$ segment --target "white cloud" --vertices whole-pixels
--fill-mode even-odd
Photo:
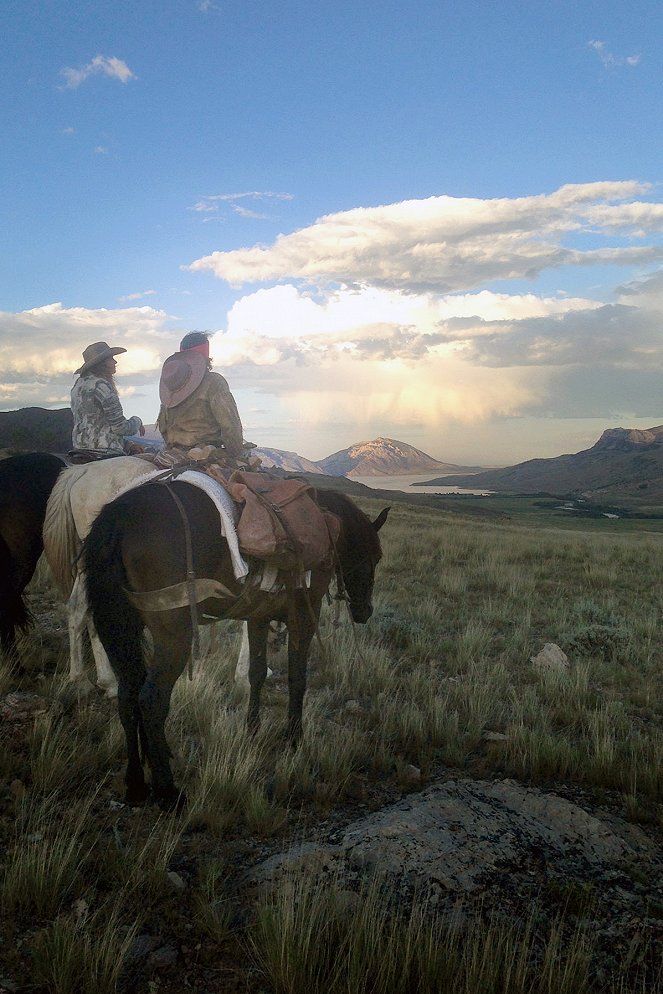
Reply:
[[[223,194],[203,195],[195,204],[187,209],[200,213],[218,215],[222,205],[228,205],[233,212],[242,217],[262,220],[267,219],[268,215],[245,206],[238,201],[251,200],[258,202],[269,200],[284,201],[293,200],[293,195],[288,193],[265,191],[247,191],[243,192]],[[202,221],[209,221],[217,218],[205,217]]]
[[[376,286],[413,292],[461,293],[496,280],[534,278],[545,269],[602,263],[618,265],[653,262],[663,258],[661,245],[624,245],[622,240],[641,238],[645,232],[663,232],[663,205],[634,199],[650,192],[650,185],[634,181],[566,185],[551,194],[512,199],[483,200],[442,196],[369,208],[359,208],[322,217],[308,227],[279,237],[271,244],[208,254],[185,267],[192,271],[209,271],[234,286],[293,278],[320,286],[339,283]],[[617,234],[620,244],[595,248],[596,238]],[[580,248],[583,237],[590,243]]]
[[[283,418],[309,417],[314,425],[343,421],[357,426],[391,425],[391,430],[418,423],[431,432],[445,425],[542,414],[546,417],[609,416],[621,397],[620,409],[637,409],[644,415],[658,407],[663,356],[659,332],[663,306],[656,308],[655,293],[663,295],[663,279],[651,278],[620,289],[615,303],[608,304],[588,298],[497,293],[488,290],[458,294],[417,293],[370,286],[343,286],[315,294],[289,282],[241,296],[229,312],[226,331],[212,337],[212,355],[234,388],[251,388],[276,399]],[[642,394],[633,401],[633,382],[642,376]],[[594,384],[591,388],[578,385],[583,379]],[[627,299],[639,293],[638,306]]]
[[[250,209],[238,204],[232,204],[232,210],[238,215],[246,218],[263,220],[267,218],[267,215]]]
[[[99,145],[94,148],[94,150],[95,154],[102,155],[106,155],[109,151],[108,147]]]
[[[123,303],[141,299],[146,298],[144,297],[155,295],[156,291],[152,289],[148,289],[148,290],[136,292],[119,297],[118,300]]]
[[[640,58],[640,54],[634,54],[626,56],[617,56],[608,50],[604,41],[600,40],[591,40],[588,44],[597,54],[601,62],[606,69],[611,69],[626,65],[633,67],[639,64]]]
[[[91,76],[101,74],[125,84],[131,80],[137,78],[124,61],[115,57],[109,57],[98,54],[89,63],[79,68],[64,67],[59,73],[65,79],[62,89],[75,89]]]
[[[119,358],[119,371],[123,390],[155,380],[162,360],[173,350],[173,340],[179,340],[177,333],[165,330],[168,314],[146,306],[113,310],[64,307],[60,302],[17,313],[0,312],[0,407],[7,407],[53,404],[58,407],[69,403],[69,392],[74,380],[73,371],[81,365],[83,349],[93,342],[103,340],[114,346],[124,346],[128,351]]]
[[[230,193],[226,194],[206,195],[203,199],[210,201],[220,201],[235,202],[242,199],[252,199],[259,200],[266,199],[289,200],[295,199],[291,193],[264,191],[250,191],[248,192]]]
[[[205,213],[209,212],[213,212],[219,209],[215,204],[212,204],[203,200],[198,200],[195,204],[188,208],[188,210]]]

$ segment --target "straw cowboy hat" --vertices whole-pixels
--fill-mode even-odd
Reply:
[[[102,362],[107,358],[128,351],[122,347],[111,347],[104,341],[94,343],[87,347],[82,353],[84,361],[83,365],[75,371],[75,375],[81,375],[86,372],[91,368]]]
[[[173,408],[189,397],[200,384],[208,368],[208,362],[206,356],[193,350],[186,350],[174,354],[165,361],[162,370],[159,387],[160,400],[166,408]]]

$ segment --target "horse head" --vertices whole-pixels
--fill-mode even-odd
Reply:
[[[378,533],[386,521],[390,507],[384,508],[373,522],[346,495],[328,490],[317,490],[317,500],[320,505],[337,516],[341,523],[341,532],[337,548],[339,567],[337,574],[340,588],[345,590],[351,615],[354,622],[362,624],[367,623],[373,612],[372,599],[375,571],[382,555]]]

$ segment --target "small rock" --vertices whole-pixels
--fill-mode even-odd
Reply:
[[[482,734],[482,740],[489,742],[501,742],[508,741],[508,736],[504,734],[499,732],[489,731],[484,731]]]
[[[77,922],[85,921],[89,911],[89,904],[85,899],[81,898],[74,901],[72,905],[72,909],[76,918]]]
[[[109,800],[109,809],[114,810],[120,810],[124,808],[125,804],[114,799]]]
[[[187,885],[183,878],[176,871],[169,871],[166,876],[174,890],[181,892],[187,890]]]
[[[174,946],[168,945],[164,945],[157,949],[148,956],[148,965],[156,969],[160,968],[169,967],[175,965],[178,959],[178,950]]]
[[[17,691],[13,691],[0,700],[0,719],[13,723],[21,723],[30,721],[35,717],[46,713],[49,708],[49,702],[46,698],[33,693]]]
[[[561,673],[567,672],[570,667],[569,659],[560,647],[553,643],[545,643],[542,650],[535,656],[530,657],[531,663],[540,670]]]
[[[130,948],[127,959],[132,961],[144,959],[157,948],[162,940],[160,937],[151,935],[146,933],[142,933],[135,938]]]
[[[421,783],[422,774],[419,768],[412,764],[408,764],[401,770],[400,775],[401,780],[409,784]]]
[[[349,713],[359,713],[363,711],[363,708],[360,701],[353,699],[346,701],[344,706],[344,710]]]

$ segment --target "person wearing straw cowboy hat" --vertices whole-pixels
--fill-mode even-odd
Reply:
[[[91,450],[106,454],[126,454],[131,446],[125,440],[127,436],[146,433],[142,421],[138,416],[125,418],[113,377],[117,367],[115,356],[128,351],[122,347],[111,347],[104,341],[91,344],[83,352],[83,364],[75,372],[78,377],[71,391],[71,405],[74,421],[72,436],[73,449]]]
[[[157,426],[166,443],[167,449],[184,453],[196,447],[222,450],[232,460],[240,456],[244,449],[242,425],[235,401],[224,377],[211,369],[208,334],[201,332],[191,332],[182,339],[179,351],[167,358],[162,368],[159,387],[161,405]]]

